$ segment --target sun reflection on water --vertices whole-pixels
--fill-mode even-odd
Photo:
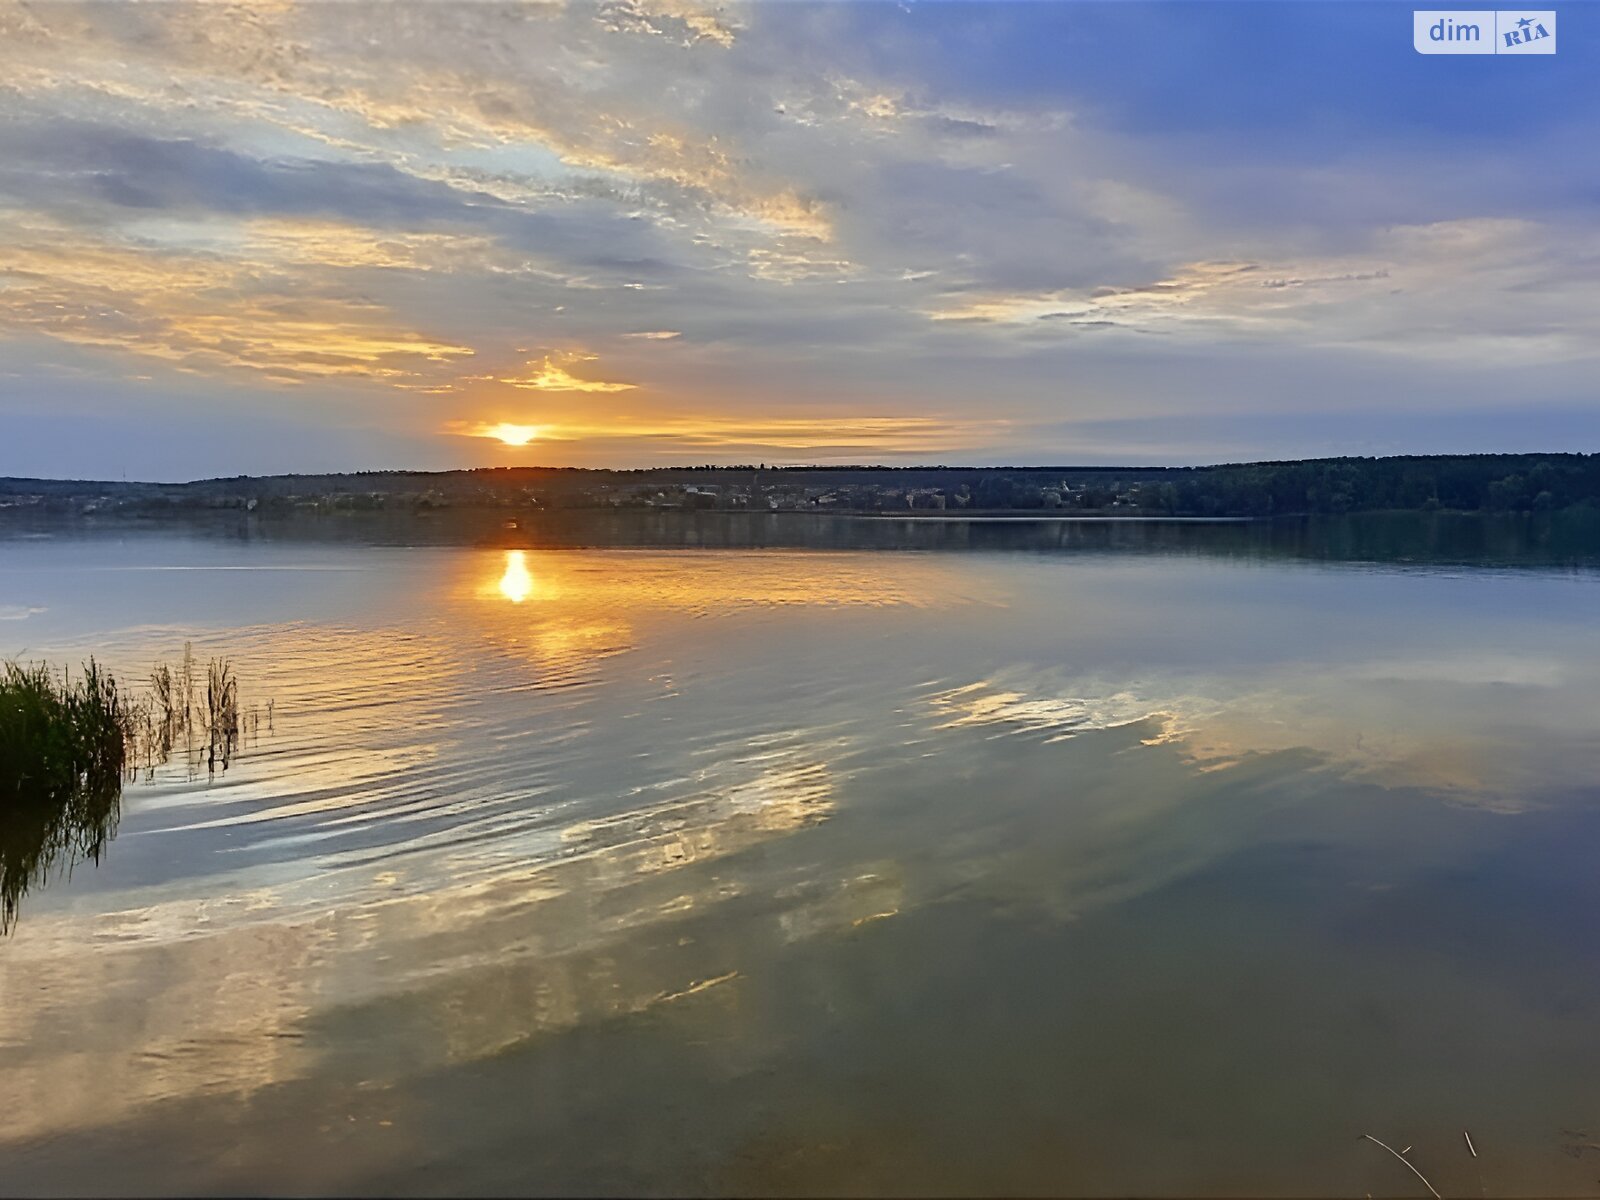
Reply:
[[[510,550],[505,552],[505,566],[498,585],[500,593],[513,603],[520,604],[534,592],[536,585],[534,578],[527,568],[526,552],[521,550]]]
[[[677,550],[661,554],[634,550],[503,549],[463,556],[462,594],[496,602],[538,599],[542,610],[635,615],[644,611],[700,616],[760,609],[815,608],[936,608],[969,602],[1005,603],[993,589],[981,596],[962,593],[960,575],[932,561],[899,559],[887,564],[856,553],[798,553],[791,551],[751,551],[732,556],[714,551]]]

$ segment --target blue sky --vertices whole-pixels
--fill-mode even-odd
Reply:
[[[533,463],[620,465],[707,461],[1194,462],[1352,453],[1600,449],[1595,367],[1600,329],[1600,104],[1593,5],[1560,6],[1556,56],[1419,56],[1411,47],[1411,7],[1381,3],[833,3],[352,3],[13,5],[0,14],[0,474],[177,479],[230,473]]]

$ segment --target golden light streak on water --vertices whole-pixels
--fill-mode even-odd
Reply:
[[[505,552],[505,565],[498,584],[500,593],[514,604],[522,604],[535,590],[535,581],[527,567],[525,552],[520,550],[510,550]]]

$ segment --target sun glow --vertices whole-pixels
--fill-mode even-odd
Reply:
[[[506,551],[505,568],[498,585],[500,593],[512,602],[520,604],[534,591],[535,581],[526,564],[526,552],[519,550]]]
[[[525,446],[539,436],[541,427],[534,425],[526,425],[501,423],[484,428],[482,436],[493,438],[509,446]]]

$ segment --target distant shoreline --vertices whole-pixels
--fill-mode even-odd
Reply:
[[[939,512],[909,512],[905,514],[842,512],[832,514],[850,519],[874,521],[908,521],[922,523],[978,523],[1001,522],[1042,523],[1183,523],[1216,524],[1246,523],[1270,518],[1243,516],[1209,516],[1142,514],[1117,515],[1101,514],[995,512],[991,513]],[[791,510],[808,516],[803,510]]]
[[[396,472],[220,478],[173,484],[0,478],[0,509],[94,515],[224,511],[263,516],[383,511],[419,515],[466,509],[496,509],[509,517],[564,511],[771,514],[793,512],[955,521],[983,518],[1048,521],[1083,520],[1267,518],[1379,511],[1545,512],[1574,508],[1600,511],[1600,454],[1553,453],[1314,459],[1195,467],[773,467],[756,465],[628,470],[515,467],[433,472]]]

